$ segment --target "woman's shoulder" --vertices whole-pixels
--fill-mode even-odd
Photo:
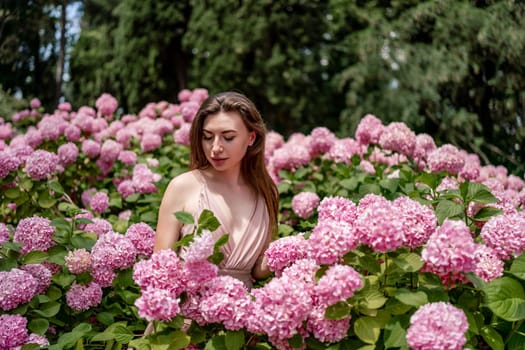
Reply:
[[[195,169],[190,171],[185,172],[178,175],[171,180],[168,186],[169,189],[182,189],[186,191],[196,188],[200,188],[202,185],[202,176],[199,170]]]

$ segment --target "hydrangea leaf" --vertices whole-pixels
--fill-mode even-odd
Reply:
[[[364,342],[368,344],[376,344],[379,338],[381,331],[381,325],[379,321],[372,317],[361,317],[355,321],[354,326],[354,331],[357,337]]]
[[[485,325],[481,330],[481,334],[483,338],[487,343],[490,347],[491,349],[496,350],[501,350],[505,349],[505,346],[503,340],[501,336],[494,328],[489,325]]]
[[[184,211],[180,211],[173,214],[175,215],[175,216],[179,222],[190,225],[194,224],[194,217],[189,213]]]
[[[521,284],[516,280],[509,277],[503,277],[494,280],[483,288],[486,296],[486,304],[494,314],[503,319],[509,321],[516,321],[525,319],[525,292]]]
[[[397,299],[403,303],[407,305],[418,307],[427,303],[428,303],[428,298],[427,294],[421,291],[412,292],[406,289],[399,289],[394,296]]]
[[[509,272],[518,278],[522,280],[525,280],[525,254],[522,254],[514,260],[510,268]]]
[[[212,211],[206,209],[204,210],[203,210],[198,219],[198,223],[200,228],[204,230],[215,231],[220,225],[220,223],[213,213]]]

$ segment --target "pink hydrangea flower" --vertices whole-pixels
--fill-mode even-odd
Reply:
[[[413,153],[413,157],[417,160],[426,160],[427,154],[437,148],[434,140],[432,136],[427,134],[423,133],[416,135],[416,142],[415,147]]]
[[[18,242],[23,243],[22,247],[20,248],[22,253],[25,254],[29,252],[37,250],[42,251],[46,251],[56,244],[52,238],[55,232],[55,227],[51,225],[51,221],[49,219],[36,216],[21,219],[16,228],[13,239],[13,242]]]
[[[100,152],[100,159],[104,161],[105,162],[112,162],[118,159],[119,153],[123,150],[123,146],[119,143],[114,140],[110,139],[106,139],[102,145]]]
[[[64,131],[64,135],[67,141],[71,142],[75,142],[80,140],[81,132],[80,128],[72,124],[69,124]]]
[[[192,95],[192,94],[191,90],[187,89],[182,89],[178,94],[178,98],[179,102],[184,102],[189,101],[189,100]]]
[[[37,98],[32,98],[30,102],[30,106],[32,109],[36,109],[40,108],[41,104],[40,100]]]
[[[303,235],[291,235],[271,242],[264,254],[266,256],[269,269],[274,272],[279,276],[285,267],[289,266],[298,260],[307,258],[308,252],[308,247]]]
[[[336,262],[341,258],[349,251],[356,248],[359,242],[358,236],[358,232],[354,226],[344,221],[328,220],[318,221],[318,222],[307,241],[308,245],[309,256],[316,260],[320,264],[332,264]]]
[[[277,173],[282,169],[290,170],[293,171],[310,163],[311,159],[310,153],[306,145],[301,144],[288,141],[284,146],[280,148],[275,150],[270,160],[274,168]]]
[[[195,101],[188,101],[186,102],[181,103],[181,110],[182,116],[185,122],[187,123],[191,123],[195,117],[198,110],[201,104]]]
[[[307,324],[307,330],[318,340],[322,342],[333,343],[340,341],[346,337],[350,326],[350,316],[348,316],[339,320],[330,320],[325,318],[325,307],[316,307],[309,313]]]
[[[96,213],[101,214],[105,212],[109,207],[109,199],[108,195],[104,192],[96,192],[91,198],[89,203],[92,210]]]
[[[60,145],[57,151],[58,157],[59,157],[59,161],[62,166],[66,166],[74,163],[77,159],[79,151],[77,146],[73,143],[71,142],[70,142]]]
[[[128,238],[121,234],[111,231],[99,237],[92,249],[91,254],[92,263],[94,269],[124,269],[133,265],[136,258],[136,250],[132,242]]]
[[[183,272],[186,290],[193,293],[199,291],[203,285],[214,278],[218,276],[218,266],[215,264],[208,261],[198,261],[196,262],[186,262],[183,267]]]
[[[92,307],[99,305],[102,299],[103,292],[101,286],[94,282],[89,283],[88,285],[84,285],[78,284],[75,281],[66,294],[66,301],[68,306],[77,311],[83,311],[87,310]]]
[[[185,285],[183,269],[183,263],[174,251],[170,249],[158,251],[152,254],[151,258],[147,260],[141,260],[134,265],[133,270],[133,279],[142,290],[145,290],[149,288],[161,289],[165,289],[170,291],[176,295],[178,295],[185,289]]]
[[[213,254],[215,241],[211,231],[207,230],[203,230],[203,232],[199,235],[195,235],[193,242],[189,246],[182,250],[181,257],[185,262],[190,263],[195,262],[204,261]]]
[[[40,348],[45,348],[49,346],[50,345],[49,341],[45,336],[34,333],[31,333],[29,336],[27,341],[26,344],[35,344],[40,346]]]
[[[342,221],[351,224],[354,222],[357,217],[357,206],[349,199],[344,197],[338,196],[330,196],[322,199],[317,209],[318,213],[318,220],[321,221],[329,220]]]
[[[125,164],[126,165],[132,165],[136,163],[137,159],[137,155],[135,152],[127,150],[124,150],[119,153],[118,160]]]
[[[37,180],[43,180],[47,178],[51,175],[56,171],[59,159],[55,153],[42,150],[37,150],[26,159],[26,165],[24,170],[32,179]]]
[[[283,146],[284,142],[284,137],[280,134],[274,131],[268,131],[266,135],[265,142],[265,160],[267,164],[269,160],[275,150]]]
[[[135,301],[135,306],[137,306],[139,316],[144,318],[149,321],[160,320],[165,321],[169,321],[180,312],[179,299],[171,292],[165,289],[151,288],[142,291],[142,295]]]
[[[324,127],[315,127],[310,134],[311,138],[309,139],[308,148],[312,157],[328,152],[334,144],[336,142],[337,138],[334,133],[329,130],[328,128]]]
[[[320,200],[319,196],[313,192],[301,192],[297,194],[292,198],[292,210],[301,218],[306,219],[310,217],[313,213],[316,208],[319,204]]]
[[[67,256],[64,257],[65,262],[65,266],[68,268],[71,273],[75,274],[79,274],[90,270],[92,265],[91,260],[91,253],[83,248],[79,248],[81,249],[76,249],[68,252]]]
[[[22,164],[19,158],[16,157],[14,153],[7,150],[5,151],[0,151],[0,179],[4,178],[12,171],[13,171],[17,170],[20,165]]]
[[[16,314],[12,315],[4,314],[0,316],[0,349],[13,349],[23,345],[28,341],[27,319],[23,316]]]
[[[99,237],[112,231],[112,226],[110,222],[104,219],[100,218],[91,218],[92,223],[86,224],[82,229],[86,232],[91,232],[95,233]]]
[[[125,180],[121,182],[117,185],[117,190],[122,197],[126,198],[136,193],[136,191],[132,180]]]
[[[338,163],[350,164],[351,158],[352,156],[361,154],[362,150],[360,145],[354,138],[349,138],[337,139],[327,153],[325,153],[324,158],[332,160]]]
[[[427,162],[430,172],[436,173],[442,171],[447,171],[449,174],[454,175],[459,173],[465,164],[465,160],[463,154],[454,146],[450,144],[446,144],[430,152],[427,156]]]
[[[460,309],[449,303],[443,302],[437,302],[424,305],[417,310],[410,318],[410,325],[407,331],[407,342],[411,349],[417,350],[436,349],[460,350],[466,342],[465,334],[468,329],[468,322],[465,313]]]
[[[101,147],[99,143],[91,139],[86,139],[88,140],[84,140],[81,147],[82,153],[84,153],[87,157],[92,158],[92,159],[97,157],[100,153],[100,151]]]
[[[118,106],[118,101],[112,95],[107,93],[104,93],[96,100],[95,104],[100,114],[105,115],[112,115],[116,110]]]
[[[25,271],[31,274],[35,279],[37,283],[35,291],[35,295],[40,294],[44,294],[46,290],[47,290],[51,283],[52,274],[50,270],[46,266],[42,264],[26,264],[21,267],[21,270]]]
[[[491,248],[487,246],[479,243],[476,251],[475,262],[476,266],[474,271],[477,276],[482,279],[487,283],[499,277],[503,276],[504,268],[504,262],[500,259],[495,251]]]
[[[141,151],[144,152],[149,152],[159,148],[161,146],[162,142],[162,138],[159,134],[151,133],[147,133],[142,136],[142,138],[140,143]]]
[[[416,144],[416,135],[405,123],[401,122],[393,122],[385,126],[378,142],[381,147],[385,150],[388,150],[400,153],[408,157],[412,157]]]
[[[0,245],[10,240],[10,234],[9,229],[7,225],[3,223],[0,223]]]
[[[139,257],[148,258],[153,254],[153,250],[155,237],[155,232],[148,224],[141,222],[130,225],[126,232],[125,236],[132,242],[136,249],[137,253]]]
[[[488,247],[493,248],[498,257],[505,260],[508,260],[515,256],[519,256],[525,248],[525,218],[517,213],[515,214],[494,216],[487,221],[481,230],[480,236]]]
[[[191,125],[192,124],[184,122],[178,129],[174,131],[173,138],[174,136],[174,142],[181,145],[189,145],[190,141],[190,131]]]
[[[405,196],[396,198],[392,203],[399,220],[403,224],[404,236],[403,240],[405,245],[411,248],[415,248],[421,246],[430,236],[435,230],[437,226],[437,219],[433,210],[410,198]]]
[[[58,108],[59,112],[60,111],[70,112],[72,109],[71,103],[67,102],[61,102],[63,103],[59,103]]]
[[[36,291],[39,286],[37,281],[29,272],[16,268],[14,268],[9,271],[0,271],[0,308],[7,311],[15,308],[19,305],[29,302],[36,294]]]
[[[101,288],[113,286],[112,285],[112,281],[116,278],[117,274],[111,269],[107,267],[102,266],[98,266],[98,267],[94,269],[90,272],[93,277],[93,282],[98,284]]]
[[[362,145],[368,146],[370,144],[377,144],[382,133],[384,128],[382,121],[375,116],[370,114],[366,114],[361,120],[358,125],[356,129],[355,135],[355,139]]]
[[[200,104],[209,96],[208,91],[207,89],[203,88],[197,88],[193,90],[190,97],[190,101],[194,101]]]
[[[363,286],[361,275],[350,266],[336,264],[331,266],[319,280],[315,286],[313,292],[315,302],[316,301],[317,305],[326,307],[348,298],[352,297],[355,291]]]
[[[152,172],[150,168],[145,164],[136,164],[133,170],[132,179],[133,187],[135,191],[142,194],[153,193],[157,192],[158,190],[154,183],[160,181],[160,175]]]

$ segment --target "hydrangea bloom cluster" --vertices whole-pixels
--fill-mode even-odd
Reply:
[[[443,302],[437,302],[424,305],[417,310],[410,318],[410,325],[407,331],[407,342],[411,349],[417,350],[436,349],[443,349],[458,350],[462,349],[466,341],[465,333],[468,329],[468,322],[465,313],[460,309],[449,303]]]
[[[126,232],[125,236],[132,242],[136,249],[137,253],[139,257],[148,258],[153,254],[154,241],[155,237],[155,232],[149,225],[145,223],[140,222],[130,225]]]
[[[20,251],[24,254],[37,250],[42,251],[46,251],[50,248],[55,245],[55,243],[52,238],[55,232],[55,227],[51,225],[50,219],[34,216],[33,217],[25,218],[20,221],[17,226],[14,233],[13,241],[23,243]]]
[[[373,115],[367,113],[360,121],[356,129],[355,136],[356,140],[362,145],[377,144],[384,129],[384,127],[380,119]]]
[[[118,106],[118,103],[116,99],[111,95],[107,93],[103,93],[100,97],[98,97],[95,103],[96,107],[100,114],[109,116],[113,114],[116,110]]]
[[[400,122],[392,122],[384,128],[382,133],[379,139],[378,143],[384,150],[388,150],[398,152],[409,157],[412,157],[416,144],[416,136],[414,132],[404,123]]]
[[[82,311],[87,310],[92,307],[99,305],[102,299],[103,292],[101,286],[95,282],[92,282],[86,285],[77,284],[75,281],[66,294],[66,301],[68,306],[77,311]]]
[[[91,260],[91,253],[83,248],[79,248],[81,249],[76,249],[68,252],[67,256],[64,257],[65,265],[71,273],[75,274],[79,274],[91,270],[92,265]]]
[[[324,127],[315,127],[310,134],[311,138],[309,139],[308,148],[312,157],[328,152],[334,144],[337,138],[328,128]]]
[[[104,192],[100,191],[100,192],[95,193],[91,198],[89,203],[92,210],[96,213],[101,214],[105,212],[109,207],[109,196]]]
[[[13,349],[20,346],[24,345],[28,340],[27,319],[20,315],[16,314],[12,315],[6,314],[2,314],[0,317],[0,349]]]
[[[319,204],[320,200],[319,196],[314,192],[301,192],[297,194],[292,198],[292,210],[301,218],[306,219],[310,217],[314,212],[314,211]]]
[[[478,244],[476,255],[476,261],[475,274],[482,279],[487,283],[493,280],[502,276],[504,271],[504,264],[503,260],[501,260],[493,249],[487,246],[482,244]]]
[[[30,155],[26,161],[24,170],[28,175],[30,177],[35,180],[43,180],[47,178],[54,173],[57,168],[58,163],[59,159],[55,153],[42,150],[36,150]]]
[[[25,271],[29,273],[34,277],[37,284],[35,290],[35,294],[43,294],[51,284],[52,273],[45,265],[41,264],[26,264],[21,267],[21,270]]]
[[[360,155],[362,152],[362,148],[356,140],[352,138],[345,138],[341,139],[337,139],[327,153],[325,153],[324,158],[332,160],[338,163],[350,164],[350,160],[352,156],[356,155]]]
[[[325,307],[325,308],[342,300],[345,300],[353,296],[354,291],[361,288],[364,285],[358,272],[354,270],[351,266],[335,264],[335,265],[330,266],[323,276],[318,281],[314,288],[313,294],[317,305]]]
[[[124,269],[131,266],[135,262],[136,256],[136,250],[134,245],[128,238],[121,234],[111,231],[99,237],[92,249],[91,254],[91,258],[93,269],[109,270]]]
[[[183,260],[187,263],[194,263],[205,260],[212,255],[214,250],[215,240],[213,236],[211,231],[207,230],[203,230],[203,232],[199,235],[194,236],[192,244],[181,252],[181,256]]]
[[[0,223],[0,245],[10,240],[10,235],[8,227],[4,223]]]
[[[57,151],[58,159],[59,157],[59,162],[62,166],[66,166],[75,163],[77,159],[79,152],[78,148],[74,143],[70,142],[60,145]]]
[[[82,229],[86,232],[92,232],[96,234],[100,237],[101,236],[107,233],[112,231],[112,226],[110,222],[105,219],[99,218],[91,218],[89,219],[93,222],[83,225]]]
[[[517,213],[515,214],[494,216],[486,222],[481,230],[480,235],[486,244],[493,249],[499,258],[507,260],[514,256],[517,256],[521,254],[525,248],[525,218]]]
[[[340,341],[346,337],[350,326],[350,316],[348,316],[338,320],[325,319],[325,307],[315,307],[309,314],[307,322],[307,330],[318,340],[322,342],[334,343]]]
[[[159,320],[168,321],[175,317],[180,312],[179,299],[172,293],[169,290],[156,288],[150,288],[143,291],[141,296],[134,302],[137,307],[139,316],[144,318],[149,321]]]
[[[464,155],[454,146],[450,144],[446,144],[430,152],[427,156],[427,164],[430,171],[436,173],[442,171],[447,171],[449,174],[454,175],[459,173],[463,167],[465,163]]]
[[[349,251],[356,248],[359,242],[358,233],[355,226],[344,221],[330,220],[319,220],[312,232],[308,240],[308,248],[309,256],[313,258],[320,264],[332,264],[336,262],[341,258]]]
[[[30,273],[20,269],[15,268],[8,271],[0,271],[0,308],[4,310],[10,310],[15,308],[19,305],[29,302],[36,293],[39,284],[35,278]]]
[[[299,260],[306,258],[308,253],[307,241],[305,240],[303,235],[291,235],[271,242],[268,248],[264,253],[267,259],[267,263],[270,270],[274,272],[279,276],[284,268]]]

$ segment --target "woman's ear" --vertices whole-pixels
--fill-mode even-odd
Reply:
[[[252,146],[254,143],[256,139],[256,135],[255,131],[251,131],[249,135],[249,146]]]

